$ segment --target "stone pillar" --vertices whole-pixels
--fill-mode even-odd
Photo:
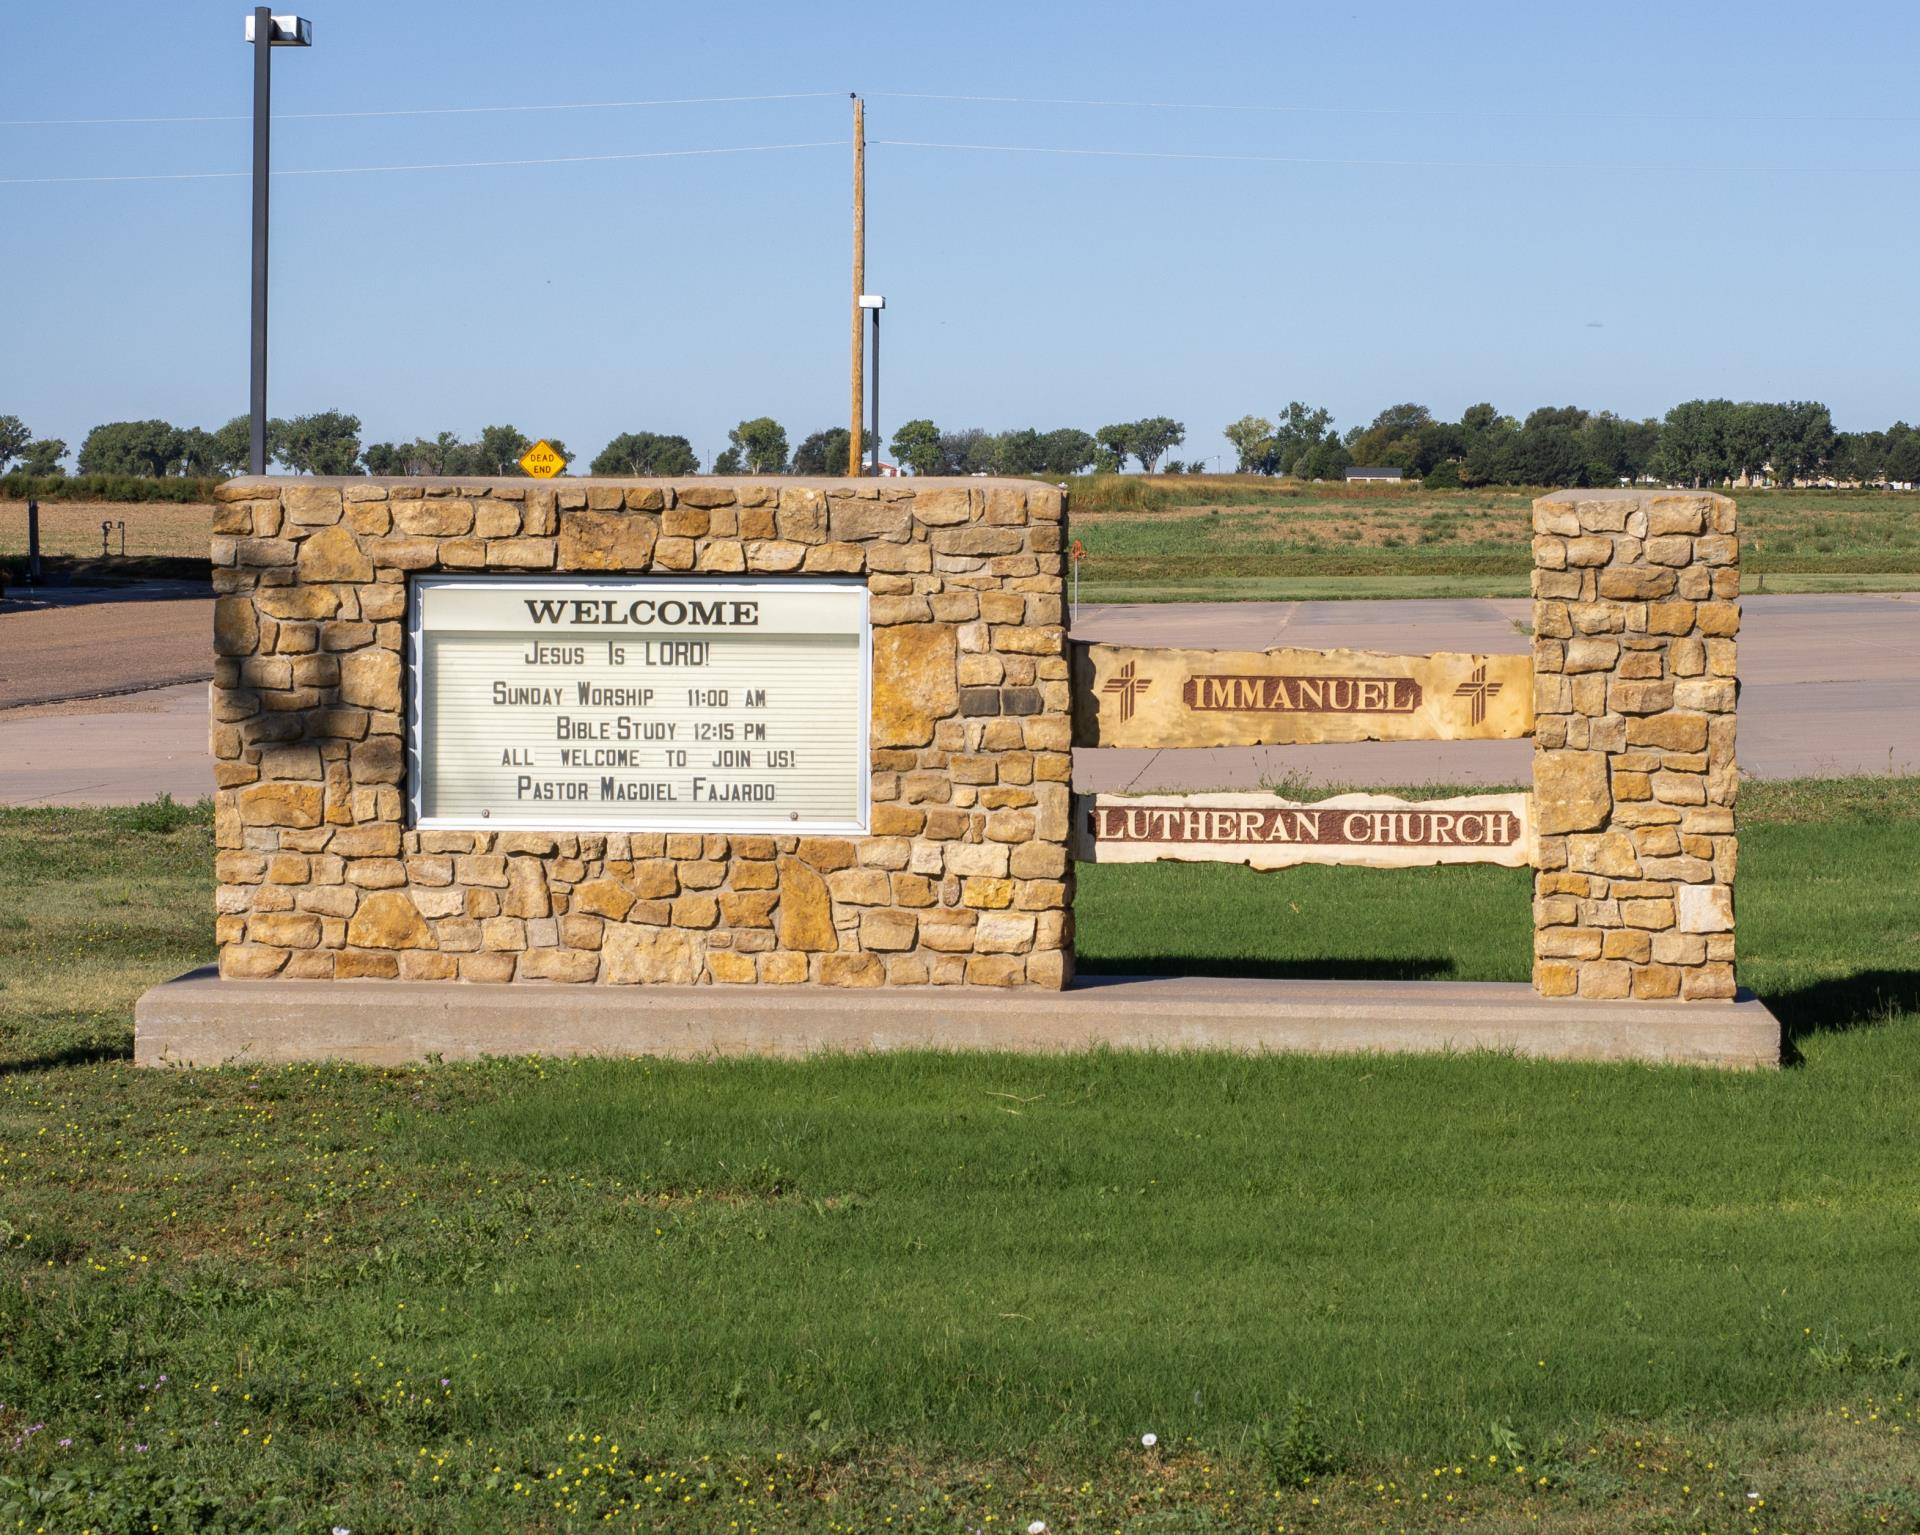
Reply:
[[[1739,576],[1735,502],[1718,494],[1590,490],[1558,492],[1534,502],[1533,642],[1536,698],[1534,784],[1539,843],[1534,906],[1534,985],[1546,997],[1729,999],[1735,995],[1734,949],[1736,650]]]

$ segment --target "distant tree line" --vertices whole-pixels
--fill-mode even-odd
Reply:
[[[1105,426],[1092,433],[1068,426],[1044,432],[1028,427],[992,433],[978,427],[944,432],[925,418],[905,422],[892,438],[889,446],[897,461],[917,475],[962,475],[985,474],[1061,477],[1088,472],[1120,472],[1131,456],[1144,472],[1153,472],[1170,449],[1185,442],[1185,426],[1169,417],[1159,416]],[[1167,472],[1181,472],[1187,465],[1168,463]]]
[[[1920,482],[1920,431],[1901,420],[1885,431],[1837,432],[1826,405],[1811,401],[1741,402],[1717,399],[1684,401],[1660,419],[1635,420],[1575,406],[1538,408],[1519,420],[1484,402],[1468,408],[1457,421],[1437,420],[1425,406],[1409,403],[1388,407],[1367,424],[1339,433],[1329,412],[1295,400],[1276,420],[1248,415],[1222,429],[1237,454],[1239,472],[1317,479],[1337,479],[1353,466],[1397,468],[1431,486],[1528,485],[1603,486],[1640,480],[1699,487],[1738,481],[1790,485],[1829,483],[1876,485]]]
[[[1685,401],[1660,418],[1637,420],[1574,406],[1538,408],[1521,420],[1482,402],[1447,422],[1417,403],[1390,405],[1367,424],[1339,432],[1329,411],[1294,400],[1275,418],[1247,415],[1223,428],[1242,473],[1336,480],[1354,465],[1396,468],[1433,486],[1528,485],[1598,486],[1645,481],[1696,486],[1734,483],[1903,485],[1920,482],[1920,430],[1900,420],[1884,431],[1836,432],[1827,406],[1815,401],[1741,402],[1718,399]],[[1159,415],[1098,428],[941,429],[925,417],[903,423],[887,445],[896,460],[917,475],[1071,476],[1089,471],[1202,472],[1203,464],[1166,458],[1186,440],[1183,423]],[[531,439],[511,425],[488,425],[471,441],[453,432],[362,447],[360,418],[341,410],[269,421],[266,442],[271,461],[294,473],[488,477],[517,475]],[[154,420],[107,422],[90,430],[75,456],[80,475],[199,480],[244,473],[248,464],[249,422],[243,415],[212,431]],[[850,434],[846,426],[816,430],[791,449],[786,428],[766,415],[738,422],[709,469],[714,474],[840,475],[846,472]],[[614,437],[590,462],[591,474],[616,476],[683,476],[701,473],[701,460],[685,436],[633,430]],[[67,443],[35,436],[17,416],[0,415],[0,471],[43,477],[63,475]],[[862,454],[872,453],[871,435],[862,433]]]

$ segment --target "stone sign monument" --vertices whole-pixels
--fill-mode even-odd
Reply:
[[[1778,1061],[1779,1028],[1756,999],[1734,999],[1737,558],[1734,503],[1712,493],[1566,492],[1536,502],[1531,655],[1176,650],[1069,643],[1063,624],[1064,497],[1043,484],[918,479],[849,481],[240,479],[222,486],[213,542],[218,972],[156,987],[136,1012],[140,1062],[580,1049],[677,1052],[981,1045],[1007,1049],[1204,1042],[1238,1048],[1474,1048],[1753,1064]],[[1534,868],[1534,986],[1109,979],[1073,988],[1073,862],[1185,861],[1397,867],[1474,863]],[[1303,804],[1269,794],[1071,795],[1072,748],[1515,738],[1535,737],[1533,792],[1418,801],[1362,793]]]
[[[239,479],[221,487],[214,552],[219,656],[213,693],[220,970],[227,977],[712,984],[1064,986],[1070,974],[1070,693],[1061,606],[1062,496],[1051,487],[993,481],[675,482]]]

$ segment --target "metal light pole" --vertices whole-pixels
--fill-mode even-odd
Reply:
[[[886,304],[885,296],[873,294],[860,294],[858,301],[859,307],[870,312],[872,321],[871,380],[870,408],[871,416],[870,434],[873,440],[872,461],[872,474],[877,477],[880,473],[880,441],[879,373],[880,357],[880,318]]]
[[[253,125],[250,432],[249,469],[254,476],[266,473],[269,180],[270,138],[270,48],[277,46],[311,46],[311,21],[292,15],[274,16],[268,7],[256,7],[246,22],[246,38],[253,50]]]

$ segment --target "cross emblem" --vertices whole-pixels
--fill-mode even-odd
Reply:
[[[1119,695],[1119,721],[1125,723],[1133,717],[1137,698],[1151,686],[1151,679],[1136,677],[1136,662],[1130,661],[1102,686],[1102,693]]]
[[[1488,701],[1502,691],[1503,685],[1500,681],[1487,681],[1486,665],[1483,661],[1474,671],[1468,681],[1455,688],[1455,696],[1470,698],[1470,722],[1476,726],[1484,722]]]

